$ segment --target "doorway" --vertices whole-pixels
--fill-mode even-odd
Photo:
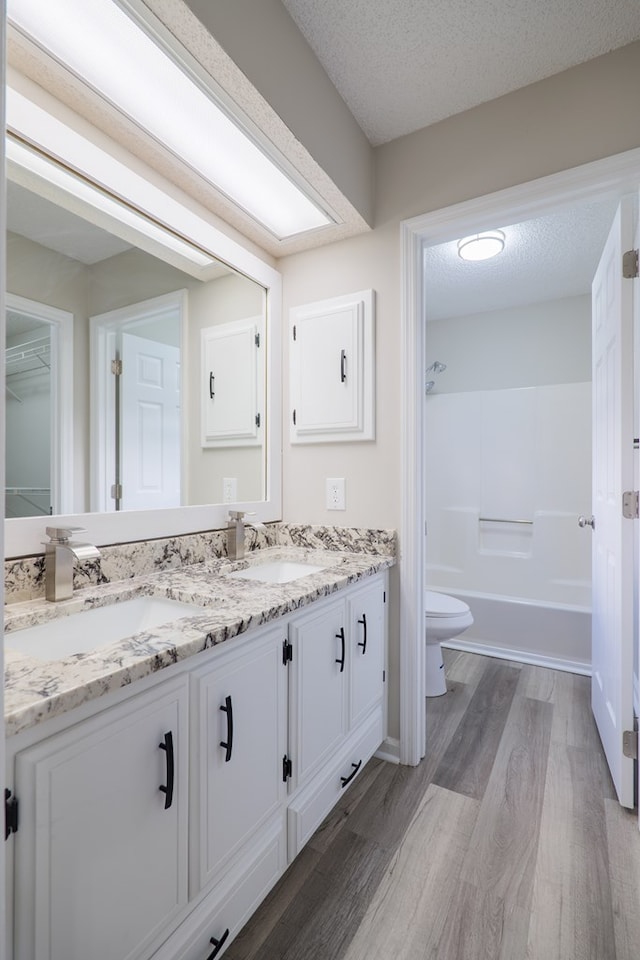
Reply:
[[[415,218],[402,224],[402,329],[403,383],[402,410],[404,427],[402,445],[403,498],[401,528],[401,628],[400,651],[401,688],[401,763],[418,764],[426,749],[426,722],[424,706],[424,643],[423,628],[424,606],[425,534],[424,379],[426,344],[424,319],[427,303],[423,271],[425,247],[450,241],[496,225],[524,221],[585,200],[625,194],[636,189],[640,178],[640,149],[626,153]]]

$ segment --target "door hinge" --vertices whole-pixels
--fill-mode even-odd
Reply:
[[[123,496],[123,487],[121,483],[116,483],[111,486],[111,498],[115,500],[120,500]]]
[[[383,603],[386,603],[386,591],[383,591]]]
[[[254,339],[255,345],[258,349],[260,346],[260,334],[258,333],[257,332]]]
[[[283,644],[282,660],[284,665],[293,660],[293,648],[291,643],[284,639]]]
[[[255,417],[255,424],[259,429],[261,422],[261,414],[257,413]]]
[[[296,325],[293,325],[292,332],[292,337],[295,342],[297,338],[297,334]]]
[[[623,517],[629,519],[635,519],[639,518],[639,491],[624,491],[622,497],[622,507]]]
[[[293,420],[293,424],[296,425],[296,411],[294,408],[292,416]]]
[[[628,279],[634,279],[639,277],[639,251],[635,249],[624,252],[622,266],[623,278]]]
[[[111,371],[113,375],[117,376],[121,376],[123,372],[123,361],[120,359],[115,359],[111,361]]]
[[[18,825],[19,803],[17,799],[8,788],[5,788],[5,841],[13,833],[18,832]]]
[[[285,783],[292,775],[292,763],[285,753],[285,755],[283,758],[282,769],[282,778]]]
[[[627,730],[623,732],[623,755],[628,758],[635,760],[638,760],[638,734],[637,730]]]
[[[386,682],[386,670],[383,670],[383,683]]]

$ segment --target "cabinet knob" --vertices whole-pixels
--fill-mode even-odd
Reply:
[[[344,672],[345,660],[345,634],[344,627],[341,627],[339,633],[335,634],[336,638],[341,640],[341,658],[336,658],[335,662],[340,664],[340,673]]]
[[[225,698],[225,705],[220,705],[220,710],[226,713],[227,723],[227,737],[226,741],[220,741],[220,747],[226,749],[225,762],[229,762],[232,756],[233,744],[233,714],[232,699],[230,695]]]
[[[366,652],[367,640],[367,626],[366,615],[367,614],[363,613],[362,618],[357,621],[359,624],[363,625],[363,640],[360,642],[358,642],[358,646],[362,648],[362,652],[363,656]]]
[[[159,748],[166,752],[166,773],[167,781],[166,785],[160,785],[159,790],[165,794],[165,809],[170,808],[173,800],[174,782],[174,752],[172,731],[170,731],[164,734],[164,742],[159,744]]]

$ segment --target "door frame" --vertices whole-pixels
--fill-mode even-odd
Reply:
[[[563,206],[637,190],[640,182],[640,147],[545,177],[466,201],[403,221],[400,226],[401,242],[401,414],[402,420],[400,557],[400,763],[417,765],[426,752],[426,731],[424,669],[425,498],[424,493],[425,472],[424,413],[425,325],[422,321],[426,304],[423,268],[423,251],[425,247],[452,241],[469,234],[551,213]],[[640,368],[638,348],[635,344],[634,370]],[[634,309],[637,324],[640,296],[635,298]]]

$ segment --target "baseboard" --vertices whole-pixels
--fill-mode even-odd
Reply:
[[[459,651],[479,654],[553,669],[587,676],[591,676],[591,665],[581,661],[572,661],[538,654],[531,652],[489,645],[481,642],[466,642],[462,640],[451,640],[442,642],[442,647]]]
[[[396,764],[400,764],[400,743],[399,739],[387,737],[373,756],[379,759]]]

